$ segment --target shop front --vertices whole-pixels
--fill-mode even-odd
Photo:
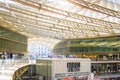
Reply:
[[[90,65],[91,67],[90,59],[85,59],[81,58],[83,59],[77,58],[73,59],[71,58],[65,59],[67,58],[62,59],[58,59],[58,58],[56,59],[43,59],[37,60],[37,64],[36,68],[37,70],[37,74],[39,74],[39,76],[43,76],[45,77],[44,80],[91,80],[91,69]]]

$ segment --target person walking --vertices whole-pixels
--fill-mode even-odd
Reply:
[[[2,62],[0,63],[4,64],[5,56],[4,52],[2,55]]]

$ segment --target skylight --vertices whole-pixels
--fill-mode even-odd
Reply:
[[[108,0],[110,1],[118,3],[120,3],[120,0]]]

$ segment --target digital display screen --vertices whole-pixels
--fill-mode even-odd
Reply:
[[[80,71],[80,62],[70,62],[68,63],[67,64],[67,71],[69,72],[73,72]]]

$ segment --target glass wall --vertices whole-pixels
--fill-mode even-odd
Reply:
[[[52,57],[52,55],[54,55],[49,47],[46,46],[41,44],[37,44],[33,43],[34,44],[29,44],[28,47],[29,55],[31,59],[35,59],[44,58]]]
[[[5,29],[1,27],[0,28],[0,51],[14,52],[27,52],[27,37],[18,33]]]
[[[119,53],[120,51],[120,37],[118,36],[113,36],[111,37],[97,38],[81,39],[75,39],[69,40],[65,40],[57,44],[54,48],[54,52],[59,54],[60,52],[60,54],[63,53],[69,53],[73,52],[76,53],[80,52],[83,53],[81,52],[90,53],[97,53],[95,52],[99,53],[97,52],[102,53],[111,53],[109,52],[114,53]]]

